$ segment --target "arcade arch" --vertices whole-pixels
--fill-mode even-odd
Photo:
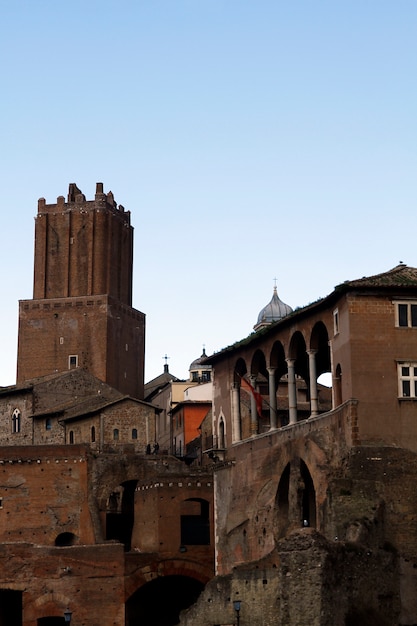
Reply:
[[[290,530],[303,527],[316,527],[317,522],[316,497],[316,492],[311,474],[305,462],[301,459],[297,457],[289,462],[284,469],[279,480],[275,501],[275,517],[276,539],[278,540],[284,537]]]
[[[191,577],[183,575],[169,575],[154,579],[139,588],[126,602],[126,626],[134,626],[139,623],[143,626],[173,626],[179,622],[179,616],[181,611],[186,609],[196,602],[204,587],[203,583]]]
[[[332,398],[327,386],[320,385],[317,380],[321,375],[331,372],[331,352],[327,326],[320,320],[313,327],[307,339],[299,329],[289,337],[287,346],[280,340],[275,341],[270,349],[257,347],[253,353],[245,358],[239,357],[236,361],[233,373],[233,381],[231,395],[233,442],[309,418],[330,410]]]

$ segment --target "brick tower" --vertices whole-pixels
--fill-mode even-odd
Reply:
[[[115,202],[111,192],[104,194],[102,183],[97,183],[95,199],[89,202],[75,184],[70,184],[67,202],[63,196],[57,197],[57,204],[46,204],[44,197],[39,200],[35,228],[34,287],[33,299],[19,302],[19,325],[17,382],[77,367],[85,368],[98,378],[121,391],[139,399],[143,399],[145,315],[132,307],[133,228],[130,223],[130,213]]]

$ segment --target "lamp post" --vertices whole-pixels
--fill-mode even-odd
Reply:
[[[64,616],[65,624],[68,624],[68,626],[71,622],[72,612],[67,608],[64,612]]]
[[[239,626],[240,622],[240,615],[241,601],[236,600],[234,601],[233,602],[233,606],[236,613],[236,626]]]

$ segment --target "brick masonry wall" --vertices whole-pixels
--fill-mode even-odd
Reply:
[[[74,546],[55,548],[42,547],[31,544],[20,543],[0,545],[0,573],[1,587],[22,592],[23,606],[23,626],[37,626],[39,618],[54,616],[63,618],[64,611],[68,608],[72,611],[72,621],[73,625],[104,626],[119,626],[124,623],[124,557],[123,546],[119,544],[109,544],[93,546]]]
[[[76,356],[79,367],[85,368],[102,381],[111,385],[120,391],[140,399],[143,397],[145,316],[138,311],[117,304],[105,296],[52,300],[20,301],[17,382],[20,383],[38,377],[70,370],[69,356]]]
[[[2,507],[0,511],[0,542],[16,542],[25,541],[37,544],[53,546],[58,535],[62,533],[73,533],[79,543],[92,543],[94,539],[88,504],[87,459],[84,450],[78,447],[51,447],[49,452],[40,447],[2,448],[0,458],[0,475],[1,479],[0,496],[2,500]]]

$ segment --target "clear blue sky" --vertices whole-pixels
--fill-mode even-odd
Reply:
[[[74,181],[90,200],[99,181],[131,212],[135,233],[134,306],[147,314],[146,380],[160,374],[167,353],[171,372],[186,378],[190,362],[201,354],[203,343],[210,354],[250,334],[260,309],[271,299],[275,276],[280,297],[294,309],[329,294],[339,282],[389,270],[401,261],[417,267],[416,221],[417,119],[417,0],[293,0],[36,0],[0,0],[1,103],[0,132],[2,153],[0,231],[2,298],[0,313],[0,386],[15,383],[18,300],[32,297],[34,219],[39,196],[51,203]]]

